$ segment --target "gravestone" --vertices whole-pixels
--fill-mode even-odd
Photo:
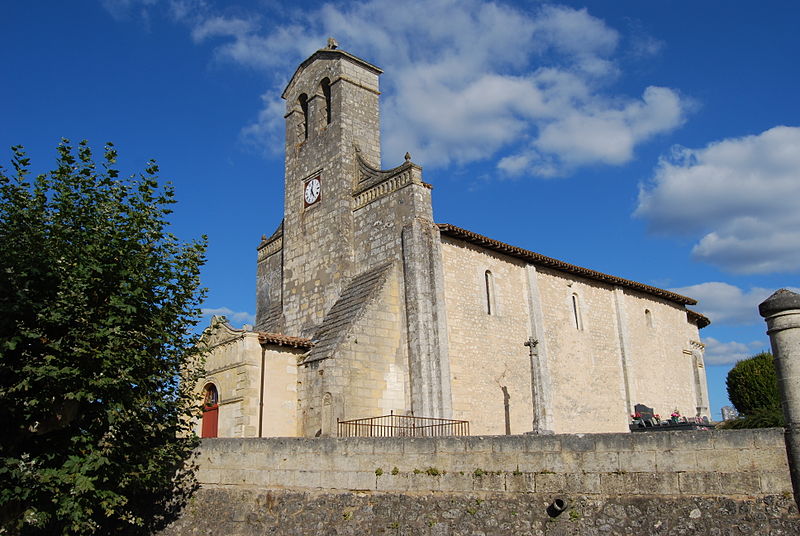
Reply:
[[[638,414],[642,420],[647,421],[654,419],[654,409],[643,404],[636,404],[634,407],[635,414]]]

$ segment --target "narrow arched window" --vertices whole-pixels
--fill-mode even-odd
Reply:
[[[212,383],[208,383],[204,388],[204,407],[212,407],[218,405],[218,392],[216,386]]]
[[[330,124],[332,121],[332,107],[331,86],[329,78],[324,78],[321,82],[321,88],[323,93],[325,104],[325,112],[326,124]]]
[[[484,275],[485,277],[485,302],[487,314],[491,315],[496,314],[495,308],[493,275],[490,270],[486,270]]]
[[[644,314],[647,327],[652,328],[653,326],[652,314],[650,310],[649,309],[645,309]]]
[[[574,320],[574,324],[577,330],[581,330],[583,329],[579,298],[578,298],[577,294],[572,294],[571,299]]]
[[[309,113],[308,104],[308,98],[306,94],[301,94],[298,99],[299,104],[301,109],[302,117],[301,119],[302,123],[302,135],[303,139],[308,139],[308,111]]]

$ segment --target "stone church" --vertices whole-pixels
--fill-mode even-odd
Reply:
[[[202,338],[209,349],[204,380],[196,388],[205,395],[207,411],[197,429],[205,436],[241,437],[337,435],[337,421],[393,414],[468,421],[471,434],[610,432],[627,431],[635,403],[646,404],[665,416],[677,409],[683,416],[708,415],[709,404],[699,330],[710,321],[685,307],[697,302],[672,292],[577,266],[433,220],[431,185],[423,181],[422,168],[409,158],[393,169],[380,169],[379,77],[381,69],[340,49],[332,41],[300,64],[282,95],[286,102],[285,196],[283,221],[257,246],[256,325],[237,330],[216,316]]]

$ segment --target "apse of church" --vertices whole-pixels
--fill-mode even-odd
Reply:
[[[685,308],[695,301],[671,292],[583,268],[505,244],[452,225],[434,223],[430,185],[423,182],[422,169],[407,156],[396,168],[380,170],[379,68],[339,49],[333,41],[300,64],[282,95],[286,103],[284,219],[257,247],[255,328],[236,329],[217,317],[203,337],[209,348],[206,377],[197,389],[213,386],[218,392],[220,436],[337,435],[337,421],[393,414],[469,421],[471,434],[626,431],[635,403],[644,403],[666,415],[677,408],[683,415],[707,415],[708,399],[699,329],[709,321]]]

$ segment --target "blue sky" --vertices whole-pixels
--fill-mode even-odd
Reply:
[[[283,106],[278,95],[297,64],[334,35],[342,48],[382,67],[383,167],[398,165],[408,150],[433,186],[435,219],[573,263],[686,294],[701,301],[695,308],[712,318],[713,325],[703,330],[713,413],[727,403],[723,380],[733,361],[769,347],[756,305],[778,287],[800,287],[800,134],[799,5],[794,2],[643,2],[639,0],[596,2],[367,1],[346,3],[186,0],[112,0],[8,2],[0,19],[0,149],[0,162],[7,166],[11,145],[24,144],[39,172],[50,168],[60,138],[87,139],[98,152],[107,140],[118,145],[122,172],[132,174],[153,157],[178,191],[175,232],[183,238],[209,235],[208,263],[203,273],[208,312],[226,312],[233,323],[251,322],[254,310],[255,248],[262,234],[270,234],[281,219],[283,196]]]

